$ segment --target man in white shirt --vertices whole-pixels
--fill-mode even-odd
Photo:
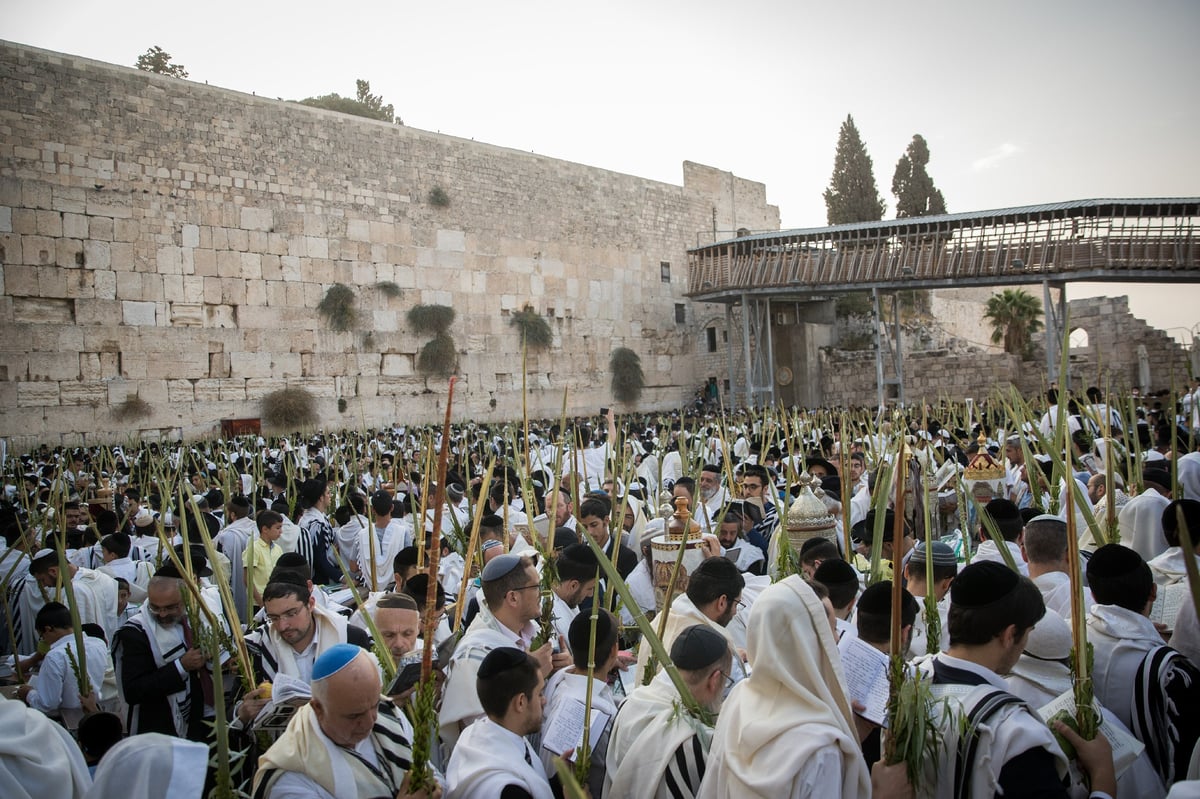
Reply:
[[[30,706],[52,717],[61,718],[69,729],[76,728],[83,714],[77,679],[70,661],[76,652],[76,644],[70,610],[59,602],[49,602],[38,612],[35,624],[43,642],[49,646],[33,682],[18,688],[17,696]],[[103,640],[83,635],[87,676],[94,698],[98,697],[110,659],[108,649]]]
[[[1047,609],[1052,610],[1064,619],[1069,619],[1072,614],[1072,595],[1067,562],[1067,523],[1058,517],[1044,514],[1033,519],[1026,525],[1020,548],[1022,556],[1028,568],[1028,575],[1041,592]],[[1084,586],[1084,612],[1088,611],[1094,601],[1090,591]]]

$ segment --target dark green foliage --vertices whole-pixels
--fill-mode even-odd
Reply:
[[[905,153],[898,161],[892,183],[892,192],[897,198],[896,213],[899,218],[946,214],[945,200],[926,170],[930,158],[928,146],[923,137],[918,134],[913,137]]]
[[[1043,311],[1041,304],[1035,297],[1020,289],[1004,289],[1003,291],[990,297],[986,304],[984,316],[993,326],[992,343],[998,344],[1003,342],[1005,352],[1020,355],[1028,359],[1032,353],[1032,334],[1042,328],[1041,318]]]
[[[835,303],[835,312],[838,317],[859,316],[871,316],[873,312],[873,305],[870,293],[866,292],[851,292],[837,296]]]
[[[403,292],[399,285],[393,281],[380,281],[375,284],[376,289],[386,297],[393,299],[401,297]]]
[[[852,117],[848,115],[840,130],[836,152],[834,168],[829,186],[824,193],[828,224],[834,225],[858,222],[875,221],[882,219],[886,206],[879,194],[873,172],[873,163],[866,150]]]
[[[417,365],[418,370],[424,374],[447,376],[452,375],[457,365],[457,353],[453,339],[447,333],[439,333],[435,337],[425,344],[418,356]]]
[[[338,398],[338,409],[339,413],[345,413],[348,407],[348,401],[344,398]]]
[[[444,208],[449,206],[451,201],[447,192],[440,186],[436,186],[429,191],[428,200],[431,205],[440,208]]]
[[[121,422],[138,420],[150,416],[153,411],[151,404],[147,401],[137,396],[127,397],[121,404],[113,408],[112,415],[115,420]]]
[[[138,70],[180,78],[188,78],[188,73],[183,65],[171,63],[171,55],[157,46],[153,46],[137,58],[135,65]]]
[[[336,283],[328,289],[325,296],[318,305],[317,309],[327,320],[331,329],[340,332],[350,331],[357,322],[357,310],[355,306],[355,296],[353,290],[344,284]]]
[[[309,106],[397,124],[403,124],[402,120],[394,116],[394,108],[392,104],[383,105],[381,96],[371,94],[369,82],[358,78],[356,82],[357,93],[355,98],[343,97],[336,93],[302,99],[299,103]]]
[[[316,426],[318,418],[316,407],[316,400],[313,394],[304,388],[290,387],[272,392],[263,397],[261,416],[263,421],[268,427],[280,430],[294,430]]]
[[[512,315],[510,323],[520,331],[524,343],[530,349],[548,348],[553,342],[553,333],[547,319],[528,305],[524,309]]]
[[[618,401],[628,404],[636,403],[640,398],[645,386],[645,380],[639,357],[632,349],[621,347],[612,351],[610,359],[611,384],[612,396]]]
[[[418,304],[409,310],[407,316],[409,324],[416,332],[425,334],[436,335],[444,333],[454,322],[456,314],[452,307],[434,304]]]

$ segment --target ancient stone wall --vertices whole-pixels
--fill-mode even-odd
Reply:
[[[647,383],[642,409],[674,407],[704,380],[696,364],[697,307],[684,298],[687,247],[712,228],[778,229],[778,209],[766,203],[764,186],[700,164],[685,163],[682,187],[485,144],[243,94],[8,43],[0,43],[0,434],[22,443],[137,434],[206,435],[223,418],[258,417],[262,395],[280,387],[301,385],[316,394],[325,426],[437,420],[446,382],[417,375],[414,360],[427,338],[407,330],[405,311],[419,302],[451,305],[458,313],[450,332],[459,351],[458,412],[473,418],[507,419],[520,415],[522,360],[510,315],[528,305],[551,320],[554,345],[528,357],[530,414],[558,416],[565,390],[571,411],[589,412],[608,397],[608,354],[619,345],[640,353]],[[334,332],[315,308],[335,282],[353,287],[360,320],[350,332]],[[151,415],[134,423],[116,421],[112,410],[131,396],[149,403]],[[433,189],[442,189],[450,204],[430,202]]]

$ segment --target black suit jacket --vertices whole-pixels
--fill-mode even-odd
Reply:
[[[605,552],[615,563],[618,573],[623,579],[627,579],[630,573],[637,567],[638,555],[626,546],[619,544],[619,538],[611,537],[605,548]],[[601,579],[596,584],[595,595],[603,597],[607,589],[607,581],[602,573]],[[590,611],[593,599],[589,597],[580,602],[579,607],[580,612]],[[616,597],[614,592],[614,606],[616,603]]]
[[[127,724],[132,722],[134,707],[138,708],[138,733],[156,732],[171,736],[177,735],[172,713],[167,697],[182,690],[186,685],[174,661],[157,667],[145,630],[127,623],[119,629],[116,636],[120,649],[122,691],[130,708]],[[205,725],[203,694],[198,672],[186,672],[190,683],[187,739],[205,742],[209,728]]]

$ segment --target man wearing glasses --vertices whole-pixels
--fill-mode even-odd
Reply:
[[[565,641],[549,642],[531,651],[531,644],[539,629],[534,620],[539,618],[541,610],[540,576],[533,560],[527,556],[507,554],[491,559],[481,572],[481,584],[485,606],[462,637],[449,661],[440,717],[440,732],[447,756],[453,748],[462,730],[485,715],[476,690],[476,681],[480,665],[489,652],[500,647],[513,647],[528,652],[537,663],[544,678],[556,670],[571,664],[571,657]]]

